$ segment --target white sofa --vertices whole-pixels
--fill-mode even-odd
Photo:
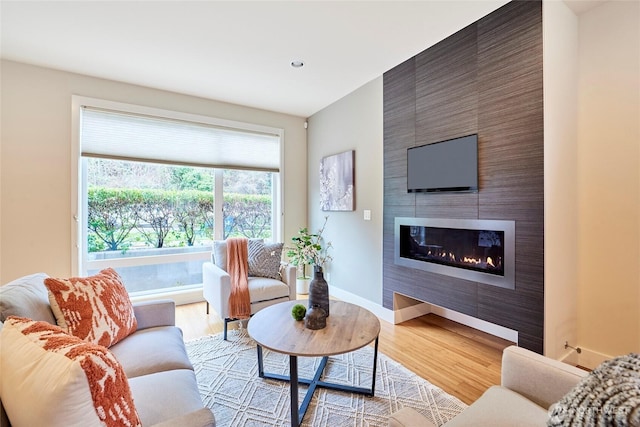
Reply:
[[[215,427],[215,419],[213,413],[203,405],[192,365],[187,354],[181,330],[175,326],[175,303],[171,300],[158,300],[133,304],[137,327],[135,332],[109,348],[111,352],[122,366],[127,377],[136,408],[143,426],[170,427]],[[0,330],[7,316],[17,316],[56,324],[55,316],[51,310],[46,289],[43,281],[48,276],[42,273],[23,277],[0,287]],[[11,421],[0,402],[0,427],[11,427]],[[0,379],[1,398],[10,397],[11,391],[4,386],[2,377]],[[25,402],[26,412],[34,402]],[[48,420],[42,420],[41,425],[48,425]],[[3,352],[4,357],[12,357]]]
[[[500,386],[492,386],[475,402],[460,414],[443,425],[449,427],[472,426],[477,427],[521,427],[546,426],[549,415],[549,407],[557,402],[575,386],[588,372],[561,362],[545,357],[531,351],[514,346],[504,349],[502,361],[502,377]],[[431,422],[421,414],[411,408],[406,407],[390,416],[389,427],[399,427],[434,426]]]
[[[296,267],[289,264],[283,264],[280,270],[282,280],[260,277],[248,277],[248,284],[251,302],[251,314],[254,314],[263,308],[278,303],[296,299],[296,279],[297,271]],[[207,302],[207,315],[210,304],[224,321],[224,340],[227,340],[227,323],[235,319],[229,318],[228,301],[231,292],[230,275],[221,268],[211,262],[205,262],[203,266],[203,295]]]

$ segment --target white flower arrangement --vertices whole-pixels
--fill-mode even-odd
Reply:
[[[305,270],[307,265],[313,265],[322,267],[333,258],[327,252],[332,246],[331,242],[327,242],[323,249],[323,239],[322,235],[326,226],[329,217],[325,215],[325,220],[321,229],[316,233],[310,233],[306,227],[300,229],[298,235],[292,237],[293,246],[287,248],[287,256],[292,264],[296,266],[302,266],[302,270],[303,278],[308,278]]]

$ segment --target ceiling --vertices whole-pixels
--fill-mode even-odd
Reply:
[[[388,1],[95,1],[86,0],[55,1],[2,0],[0,4],[1,42],[1,58],[108,79],[305,117],[313,114],[402,62],[505,4],[506,0]],[[290,65],[293,60],[304,60],[304,67],[295,69]]]

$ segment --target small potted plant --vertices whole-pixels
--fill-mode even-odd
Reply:
[[[306,227],[300,229],[298,235],[292,237],[292,246],[287,248],[287,256],[289,260],[293,265],[298,267],[297,290],[297,294],[307,294],[309,285],[312,277],[307,274],[306,267],[309,265],[315,265],[321,267],[330,258],[322,248],[322,233],[329,217],[325,217],[325,221],[318,233],[310,233]],[[331,246],[329,242],[327,249]]]

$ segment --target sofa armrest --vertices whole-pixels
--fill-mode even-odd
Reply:
[[[182,427],[186,426],[191,427],[215,427],[215,419],[213,414],[209,408],[203,408],[202,409],[168,420],[153,425],[153,427]]]
[[[154,327],[165,326],[175,326],[175,302],[172,300],[164,300],[144,301],[133,303],[134,312],[138,325],[137,330]]]
[[[231,286],[229,274],[211,262],[206,262],[202,265],[203,275],[203,295],[206,300],[220,316],[223,320],[228,317],[228,309],[227,304],[231,291]]]
[[[587,376],[588,372],[564,363],[538,354],[520,347],[510,346],[504,350],[502,360],[502,386],[518,393],[544,408],[548,408],[552,404],[558,401],[578,383],[583,377]]]
[[[286,284],[289,288],[289,299],[293,300],[297,299],[297,267],[291,264],[287,263],[282,263],[281,270],[282,282]]]

